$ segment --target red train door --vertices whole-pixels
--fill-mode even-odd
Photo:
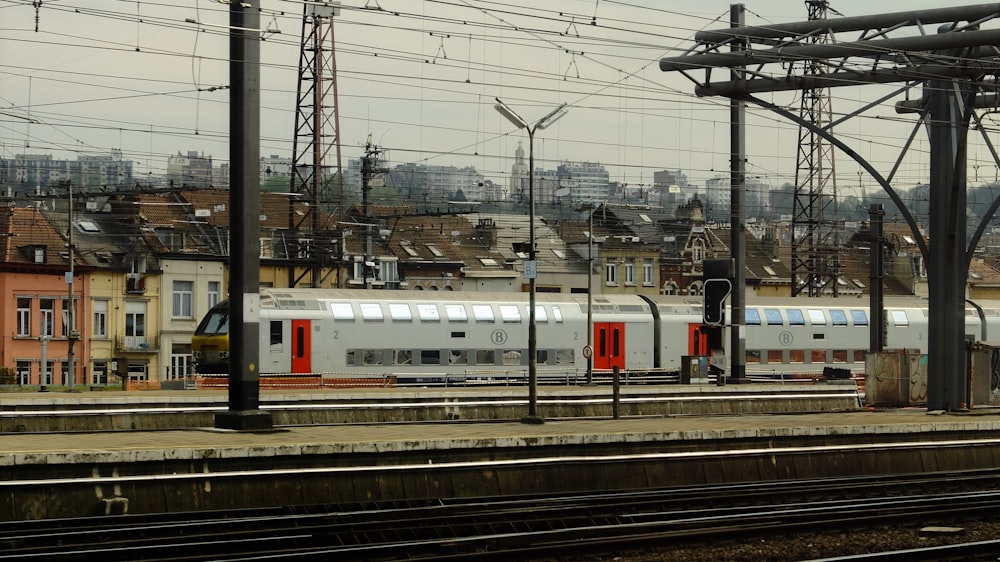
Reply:
[[[702,329],[702,324],[689,323],[689,338],[688,355],[697,356],[705,356],[709,355],[709,339]]]
[[[621,369],[625,369],[625,356],[624,323],[618,322],[602,322],[594,324],[594,335],[595,347],[593,357],[593,367],[597,369],[612,369],[617,366]]]
[[[291,370],[292,373],[312,373],[311,358],[311,326],[309,320],[292,320],[291,349],[292,347]]]

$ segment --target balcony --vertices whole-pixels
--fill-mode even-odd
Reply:
[[[126,294],[144,294],[146,291],[146,281],[144,276],[137,274],[128,274],[126,277],[126,283],[125,290]]]
[[[115,339],[115,348],[117,352],[124,353],[157,353],[159,349],[158,337],[152,336],[120,336]]]

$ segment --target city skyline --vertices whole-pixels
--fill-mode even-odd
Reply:
[[[654,171],[682,168],[696,184],[728,172],[728,108],[726,100],[696,98],[687,79],[657,69],[658,59],[691,48],[694,31],[727,27],[729,3],[709,1],[694,11],[678,2],[601,2],[560,0],[542,8],[510,3],[502,9],[491,2],[344,2],[335,19],[343,160],[360,157],[367,140],[390,152],[392,162],[476,168],[495,183],[508,178],[511,153],[527,138],[491,109],[497,96],[531,121],[562,103],[569,103],[569,115],[536,139],[535,157],[542,167],[552,169],[559,161],[598,162],[608,169],[611,181],[636,186],[652,185]],[[8,30],[0,40],[0,157],[51,152],[63,158],[124,151],[139,173],[163,173],[168,155],[195,150],[218,162],[228,160],[228,84],[227,5],[201,1],[192,6],[160,6],[106,1],[45,3],[36,10],[29,0],[7,0],[4,9]],[[302,3],[276,0],[262,2],[262,154],[290,154]],[[794,180],[797,128],[761,110],[749,108],[748,173],[778,186]],[[916,119],[896,116],[888,99],[875,116],[845,126],[843,137],[880,168],[889,167]],[[749,26],[806,20],[804,2],[746,4]],[[880,3],[875,12],[868,3],[832,2],[830,7],[847,16],[939,7],[930,1]],[[898,182],[910,186],[926,180],[926,144],[918,137],[914,155],[902,164]],[[884,87],[835,89],[833,111],[843,113],[884,92]],[[843,159],[840,181],[845,190],[871,181],[857,176],[857,165]],[[971,152],[977,174],[996,168],[985,149]],[[775,95],[773,100],[794,108],[794,98]]]

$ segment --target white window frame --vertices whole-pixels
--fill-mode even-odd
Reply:
[[[42,336],[54,337],[54,316],[55,298],[42,298],[39,303],[40,307],[40,330],[39,335]],[[50,308],[43,308],[47,306]]]
[[[32,299],[29,297],[17,297],[17,329],[16,336],[21,337],[27,337],[31,336],[31,311]],[[23,301],[26,301],[27,307],[22,307]]]
[[[172,283],[172,318],[185,319],[193,319],[193,303],[194,281],[174,280]]]
[[[635,262],[633,258],[626,258],[624,266],[624,281],[625,285],[635,285]]]
[[[92,303],[93,330],[92,335],[95,338],[107,338],[108,334],[108,324],[107,319],[109,304],[108,300],[94,300]]]
[[[207,284],[207,305],[209,309],[219,303],[221,293],[221,282],[217,281],[209,281]]]
[[[617,261],[613,260],[608,260],[605,265],[605,283],[610,286],[617,285],[617,272],[618,266]]]
[[[643,258],[643,286],[652,286],[654,283],[653,266],[653,262],[652,258]]]

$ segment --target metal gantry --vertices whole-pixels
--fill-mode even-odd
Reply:
[[[753,103],[810,130],[859,164],[885,191],[907,223],[929,267],[928,409],[960,411],[969,407],[969,388],[966,377],[964,308],[966,277],[972,254],[992,214],[1000,205],[998,197],[971,237],[967,236],[965,207],[967,135],[971,121],[979,122],[977,106],[995,108],[996,75],[1000,72],[1000,29],[982,29],[1000,18],[1000,3],[808,21],[759,27],[749,26],[698,32],[695,45],[682,56],[660,59],[660,70],[680,72],[693,82],[698,96],[722,96]],[[832,128],[919,85],[923,85],[923,98],[912,105],[898,104],[920,112],[920,119],[904,144],[891,170],[884,176],[854,148],[832,134]],[[752,95],[756,93],[828,88],[850,85],[903,83],[899,88],[831,122],[820,125],[808,122],[791,109]],[[918,224],[891,184],[918,130],[926,124],[929,131],[931,205],[929,247]],[[815,61],[828,71],[817,74],[796,74],[788,69],[807,61]],[[1000,158],[982,127],[978,128],[998,167]],[[713,82],[713,69],[740,69],[739,73],[714,74],[730,79]],[[810,38],[819,33],[829,34],[832,40],[825,44],[814,44]],[[736,43],[751,47],[742,50],[724,51]],[[738,269],[743,267],[745,256],[735,255]],[[837,40],[836,34],[852,34],[851,39]],[[703,80],[695,74],[704,71]]]
[[[804,293],[811,297],[821,296],[829,290],[836,294],[839,274],[839,256],[837,248],[837,194],[833,146],[808,127],[800,127],[792,218],[791,251],[792,296]],[[801,96],[800,117],[820,128],[832,122],[832,110],[828,87],[803,89]],[[806,0],[809,21],[817,22],[819,29],[822,21],[827,19],[830,9],[828,0]],[[818,76],[828,71],[819,59],[810,59],[803,62],[803,75]],[[828,43],[828,33],[820,31],[805,38],[806,44],[823,45]]]
[[[337,75],[333,18],[339,14],[339,7],[306,2],[303,6],[303,12],[293,144],[293,155],[290,192],[301,196],[289,199],[289,225],[291,242],[295,249],[294,255],[289,256],[289,287],[295,287],[309,273],[312,286],[319,286],[325,253],[319,242],[325,229],[321,223],[319,213],[323,205],[334,201],[337,209],[342,209],[344,201],[337,87]],[[307,260],[309,266],[300,271],[294,265],[297,255]],[[308,210],[301,216],[297,215],[295,204],[308,201]],[[330,151],[335,151],[335,162],[330,161]],[[308,224],[308,235],[300,233]]]

